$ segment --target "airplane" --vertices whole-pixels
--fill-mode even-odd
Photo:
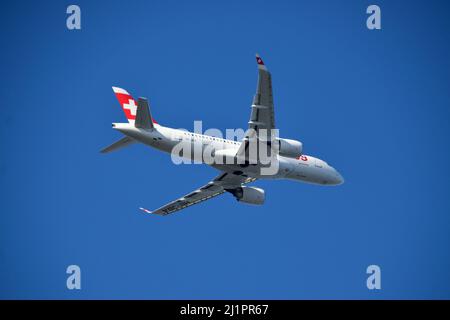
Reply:
[[[100,153],[108,153],[136,143],[141,143],[167,153],[173,152],[174,148],[181,143],[192,146],[193,152],[180,153],[180,157],[192,159],[196,157],[202,159],[201,153],[207,148],[211,149],[214,155],[230,161],[220,162],[203,162],[219,170],[220,174],[205,185],[155,210],[149,210],[143,207],[139,208],[146,213],[161,215],[167,215],[225,193],[230,193],[238,202],[257,205],[262,205],[265,200],[265,191],[259,188],[246,185],[259,179],[286,179],[320,185],[333,186],[342,184],[344,180],[341,174],[334,168],[321,159],[308,155],[303,154],[303,144],[296,140],[279,138],[270,133],[276,130],[275,124],[271,74],[260,56],[256,53],[256,59],[258,70],[257,90],[253,100],[248,128],[240,142],[163,126],[157,123],[151,115],[148,100],[141,97],[136,101],[126,90],[116,87],[112,88],[128,120],[128,123],[113,123],[112,127],[126,136],[104,149]],[[262,163],[262,158],[260,154],[250,155],[249,146],[254,142],[271,147],[276,146],[275,151],[271,158],[276,164],[276,171],[271,174],[263,174],[261,170],[269,165]]]

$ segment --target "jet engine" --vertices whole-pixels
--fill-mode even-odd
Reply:
[[[243,186],[235,189],[225,190],[227,191],[233,194],[233,195],[237,200],[237,201],[246,203],[250,204],[259,205],[263,204],[265,200],[265,194],[264,190],[259,188]]]
[[[279,146],[279,155],[286,157],[292,158],[296,158],[302,155],[302,144],[300,141],[288,139],[284,139],[278,138]]]

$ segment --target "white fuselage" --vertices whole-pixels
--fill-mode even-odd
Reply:
[[[156,124],[154,129],[140,129],[128,123],[114,123],[113,128],[134,139],[149,146],[168,153],[171,153],[176,145],[182,141],[192,145],[191,152],[184,157],[191,160],[198,159],[203,159],[203,150],[208,146],[225,154],[235,155],[240,146],[241,142],[214,137],[166,127]],[[261,169],[259,165],[220,164],[209,164],[214,168],[236,174],[243,175],[259,179],[286,179],[297,180],[309,183],[324,185],[337,185],[343,183],[343,178],[334,168],[330,166],[324,161],[314,157],[306,155],[294,159],[277,155],[277,162],[278,168],[275,174],[267,175],[261,173]]]

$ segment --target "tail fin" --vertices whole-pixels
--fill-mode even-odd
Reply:
[[[113,90],[118,100],[121,105],[127,119],[128,119],[129,123],[134,125],[136,117],[137,109],[137,104],[136,102],[130,94],[125,90],[121,88],[116,87],[112,87]]]

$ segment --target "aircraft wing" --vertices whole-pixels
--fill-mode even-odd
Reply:
[[[271,130],[275,129],[274,105],[273,101],[272,84],[271,75],[260,56],[256,53],[256,60],[258,67],[258,79],[256,93],[252,102],[250,119],[248,123],[248,129],[245,135],[242,143],[237,153],[237,157],[243,157],[248,158],[248,153],[249,143],[255,140],[264,139],[264,141],[270,141],[273,139]],[[261,129],[265,129],[265,134],[263,135],[260,131]]]
[[[258,67],[258,76],[257,89],[253,101],[251,109],[251,114],[249,123],[249,128],[253,129],[258,132],[260,128],[270,130],[275,129],[274,108],[273,100],[272,85],[271,75],[260,56],[256,53],[256,59]]]
[[[188,194],[165,205],[153,211],[140,207],[141,210],[147,213],[162,215],[167,215],[185,208],[212,198],[222,194],[227,190],[237,188],[245,184],[255,181],[257,179],[232,174],[230,173],[223,173],[200,188]]]

